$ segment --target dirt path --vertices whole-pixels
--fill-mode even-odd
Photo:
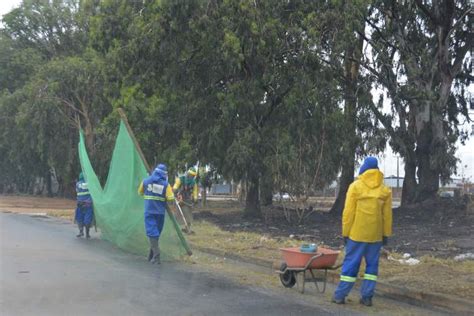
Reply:
[[[71,209],[71,210],[75,208],[75,200],[71,199],[55,198],[40,197],[32,196],[20,196],[0,195],[0,208],[6,208],[25,209],[23,210],[32,209],[57,209],[64,210]]]
[[[66,214],[73,214],[76,206],[75,204],[75,200],[67,199],[56,198],[52,198],[29,196],[18,196],[0,195],[0,211],[7,211],[19,213],[48,213],[55,212],[59,213],[62,212]]]

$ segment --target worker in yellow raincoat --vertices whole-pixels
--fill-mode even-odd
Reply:
[[[378,170],[378,163],[376,157],[367,157],[360,169],[358,178],[349,187],[346,198],[342,222],[342,233],[345,243],[345,253],[339,284],[334,294],[332,301],[338,304],[343,304],[356,280],[362,258],[366,259],[366,267],[361,289],[361,296],[360,303],[367,306],[372,306],[372,298],[374,294],[377,278],[380,252],[382,245],[386,245],[389,237],[392,233],[392,192],[383,182],[383,173]]]

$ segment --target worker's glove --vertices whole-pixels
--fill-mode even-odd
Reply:
[[[388,243],[388,237],[384,236],[383,237],[383,242],[382,240],[383,246],[386,246]]]
[[[345,247],[347,244],[347,242],[349,238],[347,237],[343,237]]]

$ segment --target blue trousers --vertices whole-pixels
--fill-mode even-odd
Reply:
[[[344,298],[348,295],[356,280],[362,258],[365,258],[366,266],[364,277],[361,288],[361,298],[371,298],[374,294],[378,272],[379,259],[380,255],[380,250],[382,246],[382,242],[378,242],[370,243],[353,241],[349,239],[347,242],[345,249],[346,253],[341,272],[340,282],[334,294],[334,298],[339,300]]]
[[[163,229],[164,224],[165,216],[164,214],[155,214],[145,213],[145,226],[146,234],[148,237],[157,238],[160,236]]]
[[[92,205],[83,206],[78,204],[75,213],[75,219],[78,225],[81,226],[90,226],[93,220],[93,209]]]

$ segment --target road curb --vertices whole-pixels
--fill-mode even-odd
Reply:
[[[450,310],[450,311],[462,314],[470,314],[474,309],[474,303],[466,300],[444,295],[423,291],[416,290],[388,284],[383,282],[377,282],[377,295],[388,298],[397,300],[401,300],[410,304],[423,307],[436,307]],[[193,245],[193,249],[212,255],[229,258],[230,259],[260,266],[264,268],[275,269],[276,265],[276,261],[250,257],[239,255],[222,250],[211,248],[201,247]],[[328,270],[327,280],[329,283],[336,284],[339,282],[339,273],[336,271],[332,271]],[[360,284],[360,280],[357,281],[356,286]]]

